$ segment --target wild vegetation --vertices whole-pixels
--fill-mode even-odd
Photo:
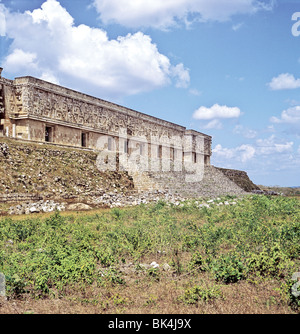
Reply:
[[[293,196],[300,196],[300,187],[289,187],[271,186],[267,186],[259,185],[259,188],[262,190],[269,191],[273,191],[278,193],[283,194],[290,197]]]
[[[252,195],[238,200],[236,206],[223,206],[199,207],[196,200],[187,201],[178,206],[160,201],[155,204],[119,209],[103,210],[86,213],[57,213],[45,216],[2,218],[0,222],[0,272],[5,274],[7,299],[0,302],[0,313],[191,313],[295,313],[299,312],[300,300],[290,292],[295,283],[292,279],[293,273],[299,272],[300,230],[300,199],[277,196]]]

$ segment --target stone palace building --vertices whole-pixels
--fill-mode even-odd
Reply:
[[[125,172],[132,178],[135,190],[139,192],[158,190],[165,190],[171,193],[192,197],[205,196],[215,196],[225,194],[244,194],[245,192],[233,179],[232,175],[236,178],[240,173],[244,173],[243,179],[250,181],[246,173],[233,170],[225,170],[212,166],[210,162],[212,137],[197,131],[188,129],[182,126],[70,89],[29,76],[21,77],[11,80],[1,77],[2,70],[0,66],[0,137],[14,138],[21,143],[34,142],[41,145],[48,144],[66,147],[77,149],[91,150],[96,153],[96,168],[102,172],[110,171]]]
[[[54,84],[30,76],[20,77],[11,80],[1,77],[2,68],[0,68],[0,136],[4,136],[38,142],[47,142],[55,144],[87,148],[106,152],[116,155],[118,164],[121,157],[134,155],[134,159],[130,161],[132,167],[132,161],[138,162],[139,166],[146,165],[154,170],[171,168],[178,171],[185,163],[189,165],[210,166],[211,148],[211,136],[193,130],[189,130],[184,127],[140,112],[76,91]],[[126,170],[126,161],[122,165]]]

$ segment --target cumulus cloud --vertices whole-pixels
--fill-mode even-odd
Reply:
[[[213,154],[212,157],[218,164],[230,166],[229,165],[237,167],[238,166],[242,167],[242,164],[247,163],[247,166],[251,165],[255,168],[260,165],[262,161],[268,164],[278,164],[278,159],[282,159],[283,163],[288,160],[293,156],[293,149],[294,143],[278,137],[272,134],[270,137],[262,139],[263,138],[258,139],[252,144],[243,144],[239,146],[231,148],[224,147],[218,143],[212,151]]]
[[[296,79],[292,74],[287,73],[283,73],[276,77],[273,77],[270,83],[268,83],[268,86],[273,90],[278,90],[293,89],[300,88],[300,79]]]
[[[14,49],[12,53],[7,56],[4,65],[4,67],[10,68],[14,68],[15,71],[25,70],[29,68],[34,69],[36,69],[38,65],[37,64],[37,54],[32,52],[25,52],[22,50],[17,48],[15,49]]]
[[[282,111],[281,116],[280,118],[274,117],[276,116],[271,117],[270,121],[274,123],[285,123],[296,124],[296,123],[300,124],[300,106],[295,106]]]
[[[85,91],[88,85],[96,95],[98,90],[105,97],[129,95],[152,90],[174,83],[177,87],[187,87],[190,81],[189,72],[182,64],[172,64],[167,56],[161,54],[149,36],[139,32],[114,39],[109,39],[106,32],[102,29],[89,27],[83,24],[76,26],[73,18],[67,10],[56,0],[47,0],[42,4],[41,8],[23,13],[15,12],[5,14],[6,24],[6,35],[13,40],[10,51],[4,62],[6,71],[19,75],[18,71],[27,69],[30,73],[23,74],[36,76],[77,89]],[[79,82],[78,86],[74,88],[74,82]]]
[[[137,1],[133,0],[94,0],[93,2],[95,7],[99,13],[101,19],[105,24],[113,22],[129,27],[152,27],[160,29],[166,29],[176,25],[180,22],[184,22],[187,26],[191,23],[191,15],[198,20],[205,21],[228,21],[233,15],[240,14],[252,14],[262,9],[267,10],[271,9],[273,5],[273,1],[243,0],[166,0],[141,0]]]
[[[277,154],[288,153],[292,152],[293,148],[293,142],[288,142],[284,140],[275,137],[275,135],[271,135],[269,138],[263,139],[258,139],[256,142],[256,150],[258,154],[263,155],[270,155]]]
[[[202,106],[195,111],[193,115],[194,120],[195,119],[202,120],[208,120],[222,118],[220,119],[229,118],[236,118],[240,116],[241,112],[239,108],[237,107],[229,107],[225,105],[222,106],[218,104],[214,104],[212,107],[208,108],[204,106]]]
[[[186,88],[188,87],[190,82],[190,78],[189,71],[186,69],[185,69],[183,64],[181,63],[173,67],[172,68],[172,75],[177,78],[176,85],[176,87],[181,88]]]
[[[53,71],[46,71],[41,74],[40,79],[50,82],[55,84],[60,85],[59,79],[51,72]]]
[[[243,162],[243,163],[253,158],[255,154],[256,150],[253,146],[248,144],[244,144],[234,148],[224,148],[219,144],[212,150],[213,154],[217,160],[221,158],[223,160],[228,161],[234,159],[237,161]]]

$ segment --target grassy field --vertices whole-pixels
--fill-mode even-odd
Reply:
[[[300,198],[274,197],[253,195],[236,200],[237,205],[203,207],[199,208],[200,201],[188,201],[178,207],[164,202],[121,209],[102,210],[80,213],[59,213],[26,217],[1,218],[0,223],[0,272],[5,274],[7,299],[0,299],[0,313],[56,313],[141,314],[205,314],[262,313],[288,314],[299,313],[300,301],[290,291],[295,282],[292,278],[293,273],[300,271]],[[228,197],[219,200],[224,202]]]

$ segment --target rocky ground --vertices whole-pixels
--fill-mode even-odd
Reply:
[[[70,148],[53,145],[19,141],[0,137],[0,203],[5,203],[4,209],[0,206],[0,214],[27,214],[41,212],[51,212],[57,210],[85,210],[102,207],[121,207],[164,200],[177,205],[186,198],[197,197],[213,198],[227,194],[240,195],[248,194],[245,190],[228,178],[219,170],[211,166],[206,168],[204,180],[200,183],[194,184],[187,184],[184,179],[184,175],[174,173],[146,174],[138,182],[127,172],[102,172],[98,170],[96,164],[97,152],[89,150]],[[155,186],[150,189],[141,191],[138,185],[147,182]]]
[[[84,203],[73,203],[69,204],[65,202],[56,202],[52,200],[33,202],[27,202],[11,206],[8,210],[8,214],[13,215],[30,214],[34,213],[60,211],[80,211],[89,210],[102,207],[107,208],[113,208],[131,206],[143,204],[156,203],[160,201],[164,201],[175,206],[180,206],[184,205],[184,202],[189,200],[189,199],[176,195],[171,194],[167,191],[155,191],[153,192],[147,192],[128,195],[123,194],[109,193],[103,195],[95,198],[93,202],[88,204]],[[234,200],[225,200],[218,197],[214,199],[199,200],[194,203],[200,208],[205,207],[209,208],[213,206],[230,205],[236,205],[238,198]]]
[[[101,195],[104,193],[113,191],[124,192],[132,190],[134,186],[132,179],[127,172],[100,172],[96,166],[97,153],[92,151],[78,149],[64,148],[52,145],[46,145],[31,143],[26,143],[0,138],[0,201],[13,201],[15,197],[26,199],[34,196],[45,199],[55,199],[57,198],[66,200],[75,198],[80,199]]]

